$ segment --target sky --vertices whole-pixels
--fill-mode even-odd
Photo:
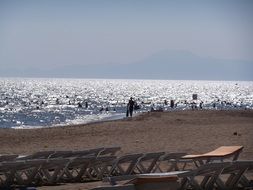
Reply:
[[[170,51],[186,51],[200,57],[220,59],[246,61],[253,64],[253,1],[249,0],[156,0],[21,0],[0,0],[0,76],[30,76],[32,71],[34,76],[47,77],[47,73],[41,71],[46,68],[62,68],[72,66],[77,68],[81,66],[96,66],[98,70],[100,65],[117,65],[136,64],[159,52]],[[74,69],[70,76],[76,77]],[[244,80],[243,73],[240,79]]]

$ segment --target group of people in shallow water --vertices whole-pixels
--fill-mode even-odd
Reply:
[[[135,101],[134,101],[132,97],[131,97],[128,102],[127,104],[126,117],[132,117],[134,109],[135,110],[140,109],[140,105],[139,107]],[[204,102],[202,101],[200,101],[198,105],[196,102],[197,101],[188,102],[185,100],[186,101],[182,102],[181,103],[183,103],[186,105],[190,105],[190,106],[192,110],[199,109],[203,109],[203,106]],[[170,102],[169,104],[167,100],[164,100],[164,104],[165,106],[169,106],[172,109],[176,108],[178,103],[181,102],[176,102],[174,100],[170,100]],[[158,107],[156,111],[163,111],[163,107]],[[152,106],[150,111],[155,111],[155,105],[154,105]],[[215,108],[215,102],[213,105],[213,108]]]
[[[148,104],[150,107],[150,111],[163,111],[164,109],[168,109],[170,106],[170,109],[175,109],[178,107],[178,103],[181,106],[186,105],[184,106],[190,108],[193,110],[200,109],[200,110],[205,108],[206,107],[216,109],[222,109],[227,107],[244,108],[243,106],[243,102],[238,103],[240,104],[234,104],[236,103],[226,101],[222,101],[218,98],[217,100],[207,104],[208,105],[204,105],[204,102],[199,100],[198,99],[193,97],[192,101],[183,100],[181,101],[176,101],[172,99],[168,101],[164,99],[163,105],[159,103],[160,107],[156,105],[151,102],[146,102],[142,101],[138,98],[136,102],[132,97],[128,100],[126,112],[126,117],[132,117],[133,115],[134,110],[137,110]],[[86,109],[91,106],[89,106],[88,101],[83,101],[83,102],[79,100],[77,103],[75,99],[72,101],[68,100],[68,104],[71,105],[76,105],[78,109],[79,108],[84,108]],[[31,100],[33,101],[26,103],[28,105],[24,105],[26,106],[37,105],[36,109],[40,109],[43,105],[44,106],[48,104],[43,101],[44,100],[38,101]],[[101,112],[106,111],[110,111],[110,107],[114,111],[116,111],[116,107],[112,108],[109,106],[105,107],[101,107],[99,111]],[[56,97],[55,102],[56,105],[60,105],[61,103],[60,99]],[[8,105],[10,101],[6,100],[6,105]],[[137,101],[141,103],[137,105]],[[67,99],[69,99],[69,96],[66,96]],[[3,106],[0,103],[0,107]],[[245,109],[247,109],[246,106]]]

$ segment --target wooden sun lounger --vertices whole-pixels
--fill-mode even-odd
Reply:
[[[203,165],[204,164],[215,160],[216,161],[222,161],[225,159],[231,158],[233,161],[238,159],[239,155],[242,151],[243,150],[243,146],[222,146],[210,152],[204,154],[192,155],[186,155],[182,157],[182,159],[191,160],[193,160],[197,167],[199,167],[199,165]]]

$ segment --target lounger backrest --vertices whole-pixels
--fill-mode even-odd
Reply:
[[[187,154],[188,153],[179,152],[177,153],[168,153],[162,157],[161,158],[162,161],[166,161],[165,160],[167,161],[176,160],[182,159],[181,158]]]
[[[104,150],[104,148],[96,148],[94,149],[83,150],[77,151],[72,151],[72,157],[77,157],[92,156],[98,156],[100,152]]]
[[[67,158],[72,156],[72,151],[55,151],[54,153],[49,156],[49,158]]]
[[[101,151],[99,155],[100,156],[107,156],[105,155],[109,156],[113,156],[117,154],[116,153],[122,148],[120,147],[106,147],[108,148],[103,148],[105,149]]]
[[[9,171],[23,165],[25,162],[26,161],[19,160],[17,161],[8,161],[0,163],[0,172],[4,172]]]
[[[11,155],[0,155],[0,162],[6,161],[10,161],[13,160],[19,156],[17,154],[13,154]]]
[[[50,157],[51,155],[55,153],[55,151],[41,151],[34,153],[30,155],[19,157],[16,159],[20,160],[35,159],[46,159]]]

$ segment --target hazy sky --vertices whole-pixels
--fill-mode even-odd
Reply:
[[[48,67],[52,64],[61,66],[75,64],[106,64],[111,63],[120,64],[135,63],[157,52],[165,50],[186,50],[200,56],[222,59],[234,59],[245,60],[253,62],[253,0],[247,0],[176,0],[172,1],[166,0],[72,0],[0,0],[0,67],[26,67],[32,66],[43,67]]]

